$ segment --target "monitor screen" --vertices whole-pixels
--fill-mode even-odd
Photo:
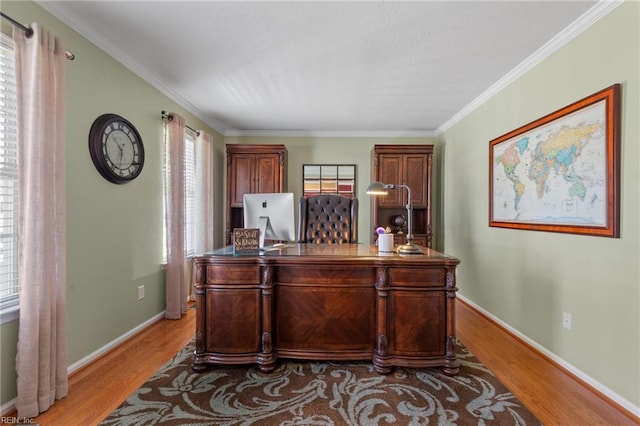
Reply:
[[[260,228],[260,248],[264,248],[264,240],[294,241],[295,237],[294,198],[293,193],[260,193],[256,194],[245,194],[243,199],[244,215],[244,228]]]

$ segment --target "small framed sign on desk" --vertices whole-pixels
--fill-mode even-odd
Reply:
[[[234,255],[255,255],[259,254],[259,238],[260,230],[257,228],[236,228],[233,232],[233,251]]]

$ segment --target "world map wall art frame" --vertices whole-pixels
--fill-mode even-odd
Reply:
[[[620,200],[620,84],[615,84],[510,132],[490,142],[489,169],[489,227],[556,232],[619,238]]]

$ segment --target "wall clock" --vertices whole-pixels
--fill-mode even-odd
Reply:
[[[89,135],[89,148],[92,160],[96,168],[103,177],[112,183],[121,184],[134,180],[141,172],[144,162],[144,146],[140,135],[134,125],[124,118],[118,115],[109,113],[99,116],[92,124]]]

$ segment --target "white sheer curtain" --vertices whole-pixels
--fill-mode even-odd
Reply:
[[[196,143],[195,167],[196,185],[196,201],[195,222],[197,231],[195,241],[195,250],[196,254],[201,254],[213,250],[213,160],[213,137],[209,134],[203,131],[199,131]]]
[[[166,221],[167,227],[167,257],[166,280],[166,304],[165,317],[169,319],[180,319],[187,309],[187,293],[185,273],[187,266],[184,227],[185,217],[184,194],[185,190],[184,167],[184,157],[185,119],[177,113],[171,113],[168,123],[168,138],[166,150],[168,158],[167,201]]]
[[[68,392],[65,316],[66,302],[65,161],[65,116],[64,112],[65,80],[65,50],[62,41],[38,24],[32,24],[33,36],[26,38],[23,30],[14,29],[18,94],[19,176],[20,185],[19,256],[20,313],[16,369],[18,374],[16,407],[20,418],[31,418],[46,410],[58,399],[65,397]]]

